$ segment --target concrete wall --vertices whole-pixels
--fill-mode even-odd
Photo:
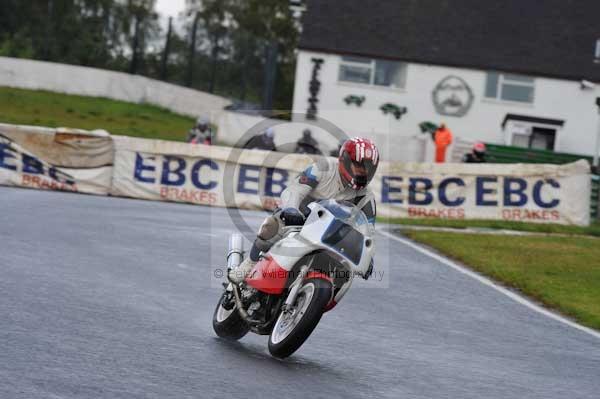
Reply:
[[[4,57],[0,57],[0,86],[4,86],[16,88],[45,90],[70,94],[101,97],[137,103],[147,103],[163,107],[177,113],[194,117],[220,111],[231,102],[225,98],[143,77],[136,75],[78,66]]]
[[[555,151],[593,155],[599,120],[594,98],[600,97],[600,87],[582,90],[580,82],[543,78],[535,78],[535,97],[533,105],[486,99],[484,95],[487,71],[408,63],[405,89],[383,88],[337,81],[341,57],[337,55],[300,51],[298,58],[293,110],[297,113],[305,113],[308,107],[309,87],[313,69],[311,59],[315,57],[324,59],[319,75],[321,86],[318,96],[318,115],[329,120],[350,133],[371,136],[387,147],[391,159],[400,160],[404,152],[398,142],[398,138],[418,135],[418,124],[423,121],[446,122],[457,137],[467,141],[483,141],[499,144],[511,144],[511,134],[509,129],[503,130],[501,124],[508,113],[544,118],[566,120],[564,127],[557,130]],[[437,113],[432,98],[432,93],[437,84],[451,74],[462,78],[470,87],[474,95],[474,102],[468,113],[463,117],[444,116]],[[409,111],[400,120],[384,115],[378,108],[388,102],[407,107]],[[342,100],[349,95],[365,96],[366,100],[360,108],[355,105],[348,105]]]

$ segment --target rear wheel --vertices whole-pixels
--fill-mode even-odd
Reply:
[[[323,313],[325,307],[332,297],[333,288],[330,282],[320,279],[310,279],[303,284],[299,291],[295,304],[289,309],[287,309],[280,314],[271,333],[269,340],[269,350],[272,355],[279,358],[284,358],[289,356],[297,350],[305,342],[319,322]]]
[[[230,298],[231,293],[224,292],[220,299],[213,316],[213,328],[215,332],[219,337],[231,340],[238,340],[247,334],[249,327],[247,323],[243,320],[236,307],[235,303],[230,303],[234,300]]]

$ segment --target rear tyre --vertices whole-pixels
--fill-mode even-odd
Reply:
[[[213,328],[215,332],[219,337],[230,340],[238,340],[247,334],[250,328],[246,322],[241,317],[235,305],[224,306],[224,303],[227,299],[227,291],[221,297],[218,303],[213,316]]]
[[[269,350],[272,355],[279,358],[286,358],[295,352],[308,338],[321,319],[324,309],[332,297],[333,287],[330,282],[320,279],[310,279],[304,283],[300,290],[295,304],[291,312],[282,312],[279,316],[269,338]]]

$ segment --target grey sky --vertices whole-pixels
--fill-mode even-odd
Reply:
[[[181,21],[178,17],[180,12],[184,11],[185,5],[185,0],[157,0],[156,5],[156,9],[160,15],[160,23],[163,29],[166,31],[168,24],[168,19],[171,15],[174,19],[174,27],[176,31],[180,32],[181,28]]]
[[[158,12],[162,14],[163,17],[167,18],[170,16],[177,17],[179,12],[183,11],[185,4],[185,0],[157,0],[157,5],[156,7]]]

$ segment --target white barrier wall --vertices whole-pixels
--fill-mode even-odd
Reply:
[[[108,194],[136,198],[248,209],[271,209],[278,205],[280,195],[290,181],[313,162],[309,156],[162,141],[71,131],[46,132],[35,129],[0,127],[0,184],[83,192],[104,195]],[[382,163],[371,186],[377,200],[379,216],[420,218],[516,220],[531,222],[588,225],[591,191],[590,167],[584,160],[567,165],[511,164],[466,164]],[[87,164],[91,151],[103,154],[107,147],[112,149],[114,161],[109,165]],[[55,150],[65,145],[72,147],[70,157],[58,157]],[[68,161],[68,168],[51,163],[48,159]]]
[[[223,109],[231,102],[225,98],[151,79],[141,76],[93,68],[23,59],[0,57],[0,86],[26,89],[45,90],[87,96],[102,97],[136,103],[147,103],[163,107],[177,113],[194,117]]]

